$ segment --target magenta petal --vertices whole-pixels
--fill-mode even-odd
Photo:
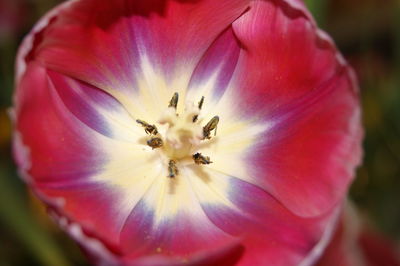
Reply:
[[[103,135],[117,140],[130,141],[135,138],[135,134],[128,134],[126,133],[138,131],[133,119],[120,103],[108,94],[101,90],[83,82],[75,80],[52,71],[48,71],[48,76],[52,86],[58,94],[60,98],[65,105],[69,112],[78,118],[84,124]]]
[[[235,71],[241,49],[240,44],[237,40],[231,27],[229,27],[216,39],[204,54],[193,73],[191,79],[188,89],[190,95],[191,91],[201,88],[206,88],[200,95],[206,96],[208,100],[213,99],[219,99],[227,88]],[[207,97],[209,92],[213,97],[211,98]],[[210,81],[211,85],[205,85]]]
[[[360,141],[362,136],[357,86],[352,72],[337,52],[333,43],[315,25],[303,8],[297,4],[293,6],[283,1],[254,1],[249,11],[233,23],[234,32],[245,50],[237,66],[239,75],[235,75],[236,90],[235,94],[240,97],[239,106],[244,116],[271,126],[256,142],[246,161],[252,166],[250,170],[256,182],[296,214],[303,216],[319,215],[329,210],[343,198],[353,177],[354,168],[359,164],[361,155]]]
[[[232,0],[228,1],[201,1],[190,3],[181,3],[174,1],[151,1],[145,4],[134,1],[115,1],[111,4],[105,1],[86,1],[79,1],[72,5],[59,11],[45,28],[36,36],[34,48],[26,59],[30,60],[34,59],[42,61],[47,67],[62,73],[69,75],[106,90],[117,89],[130,96],[138,81],[136,77],[141,74],[143,60],[148,59],[157,68],[161,69],[167,77],[178,73],[184,66],[189,74],[201,56],[215,38],[247,8],[247,1]],[[92,14],[89,19],[86,14]],[[207,23],[207,27],[202,26]]]
[[[119,209],[113,206],[118,206],[120,195],[117,190],[110,188],[107,184],[93,183],[81,184],[74,186],[65,185],[60,188],[54,188],[46,184],[42,185],[38,185],[35,189],[39,192],[39,196],[44,195],[48,198],[57,198],[62,199],[62,205],[52,209],[56,213],[73,223],[79,222],[79,225],[85,234],[92,236],[97,240],[104,244],[107,249],[115,252],[119,252],[119,234],[124,221],[124,216]],[[88,243],[81,243],[84,245]]]
[[[210,220],[222,230],[231,235],[239,238],[244,246],[246,251],[237,265],[263,265],[269,263],[272,265],[298,265],[307,257],[312,255],[317,259],[320,254],[312,254],[314,248],[323,240],[325,233],[329,239],[338,211],[338,210],[322,216],[311,218],[302,218],[295,215],[285,208],[265,191],[256,186],[235,178],[229,178],[231,186],[230,190],[229,197],[225,199],[232,203],[234,207],[217,206],[206,203],[202,204],[204,210]],[[219,175],[218,178],[228,178]]]
[[[348,186],[354,175],[354,166],[359,163],[361,152],[360,147],[361,131],[359,126],[360,112],[357,107],[357,101],[352,93],[348,93],[348,89],[351,84],[347,77],[338,77],[328,85],[317,90],[282,110],[272,116],[276,124],[266,135],[268,139],[259,144],[248,160],[254,165],[254,175],[263,187],[297,214],[304,216],[311,216],[323,213],[330,209],[341,200],[347,191]]]
[[[35,182],[40,182],[68,179],[72,182],[76,182],[98,171],[106,159],[101,147],[95,141],[97,136],[96,133],[85,125],[73,119],[65,119],[71,115],[65,110],[57,93],[50,83],[45,69],[35,64],[30,64],[28,68],[17,92],[16,98],[18,102],[15,112],[17,121],[16,130],[21,133],[19,149],[23,145],[29,147],[29,158],[24,158],[30,160],[31,169],[29,174],[35,178]],[[35,90],[31,89],[31,84],[35,84]],[[19,164],[27,163],[19,161]],[[69,178],[74,175],[73,179]]]
[[[245,56],[242,56],[238,66],[237,85],[240,94],[243,99],[243,108],[252,108],[248,111],[262,110],[264,115],[273,107],[280,106],[317,88],[334,76],[343,67],[333,43],[321,33],[303,11],[289,5],[283,1],[254,1],[249,11],[233,23],[233,28],[236,36],[245,49]],[[253,104],[246,106],[249,101]]]
[[[107,207],[99,208],[97,206],[106,206],[116,200],[115,191],[101,184],[95,182],[92,177],[101,172],[104,164],[108,159],[102,141],[106,142],[107,138],[92,129],[71,114],[63,103],[44,68],[32,63],[28,67],[26,72],[21,81],[17,94],[18,105],[15,111],[17,120],[16,129],[18,133],[14,146],[18,165],[26,171],[25,176],[36,193],[51,206],[56,208],[62,215],[79,222],[89,231],[102,232],[99,237],[105,236],[105,240],[115,245],[118,237],[115,216],[116,210]],[[24,157],[20,155],[24,147],[30,147]],[[35,84],[35,90],[31,89],[31,84]],[[67,89],[62,92],[67,93]]]
[[[121,246],[124,253],[133,258],[137,258],[143,256],[169,256],[178,259],[190,261],[200,253],[207,253],[238,241],[236,238],[224,232],[209,221],[205,215],[194,211],[193,214],[185,213],[179,213],[172,218],[167,218],[157,222],[154,211],[146,205],[143,199],[135,207],[126,221],[124,227],[121,232]],[[146,194],[143,198],[146,199]]]
[[[231,265],[235,265],[238,261],[242,255],[245,250],[242,245],[238,241],[233,243],[208,252],[200,252],[196,254],[189,260],[175,258],[163,255],[155,255],[134,259],[128,257],[123,259],[124,265],[135,266],[147,266],[166,265],[185,266],[183,265],[200,266],[205,265],[210,266]]]

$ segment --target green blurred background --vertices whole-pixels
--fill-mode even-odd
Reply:
[[[364,165],[359,169],[357,178],[351,189],[351,197],[363,214],[369,218],[372,225],[398,243],[400,238],[400,0],[305,0],[321,27],[334,38],[339,48],[355,69],[359,78],[362,94],[363,116],[366,133],[364,144]],[[11,106],[14,60],[17,48],[23,37],[43,13],[62,1],[52,0],[0,0],[0,219],[0,266],[11,265],[44,265],[49,266],[86,265],[85,261],[76,245],[57,228],[45,214],[43,206],[32,196],[19,178],[10,154],[11,125],[7,115],[7,109]]]

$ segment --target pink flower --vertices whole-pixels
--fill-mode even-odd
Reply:
[[[336,49],[330,38],[318,29],[302,2],[293,0],[192,0],[104,1],[83,0],[66,2],[48,13],[34,28],[22,44],[17,60],[15,107],[16,127],[14,153],[24,179],[47,204],[62,228],[80,243],[96,263],[127,265],[299,265],[309,265],[319,257],[331,235],[341,204],[360,158],[361,129],[357,86],[351,70]]]

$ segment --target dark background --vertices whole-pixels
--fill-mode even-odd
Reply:
[[[400,0],[306,0],[320,27],[329,33],[335,40],[339,48],[356,70],[362,91],[363,119],[366,134],[364,144],[364,164],[358,171],[356,180],[351,189],[351,198],[370,225],[389,237],[398,244],[400,239]],[[44,265],[49,266],[86,265],[85,261],[76,245],[58,229],[46,215],[44,208],[30,193],[19,178],[10,154],[11,125],[7,115],[7,110],[11,105],[15,53],[22,38],[44,12],[62,1],[52,0],[0,0],[0,219],[0,265]]]

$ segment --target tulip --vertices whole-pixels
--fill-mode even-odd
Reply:
[[[341,56],[330,38],[318,28],[301,0],[188,0],[110,1],[80,0],[64,2],[43,17],[24,40],[18,53],[14,110],[15,129],[14,140],[14,154],[23,179],[48,206],[50,215],[77,241],[95,264],[118,265],[310,265],[320,256],[334,229],[341,205],[360,159],[361,128],[358,89],[352,70]]]

